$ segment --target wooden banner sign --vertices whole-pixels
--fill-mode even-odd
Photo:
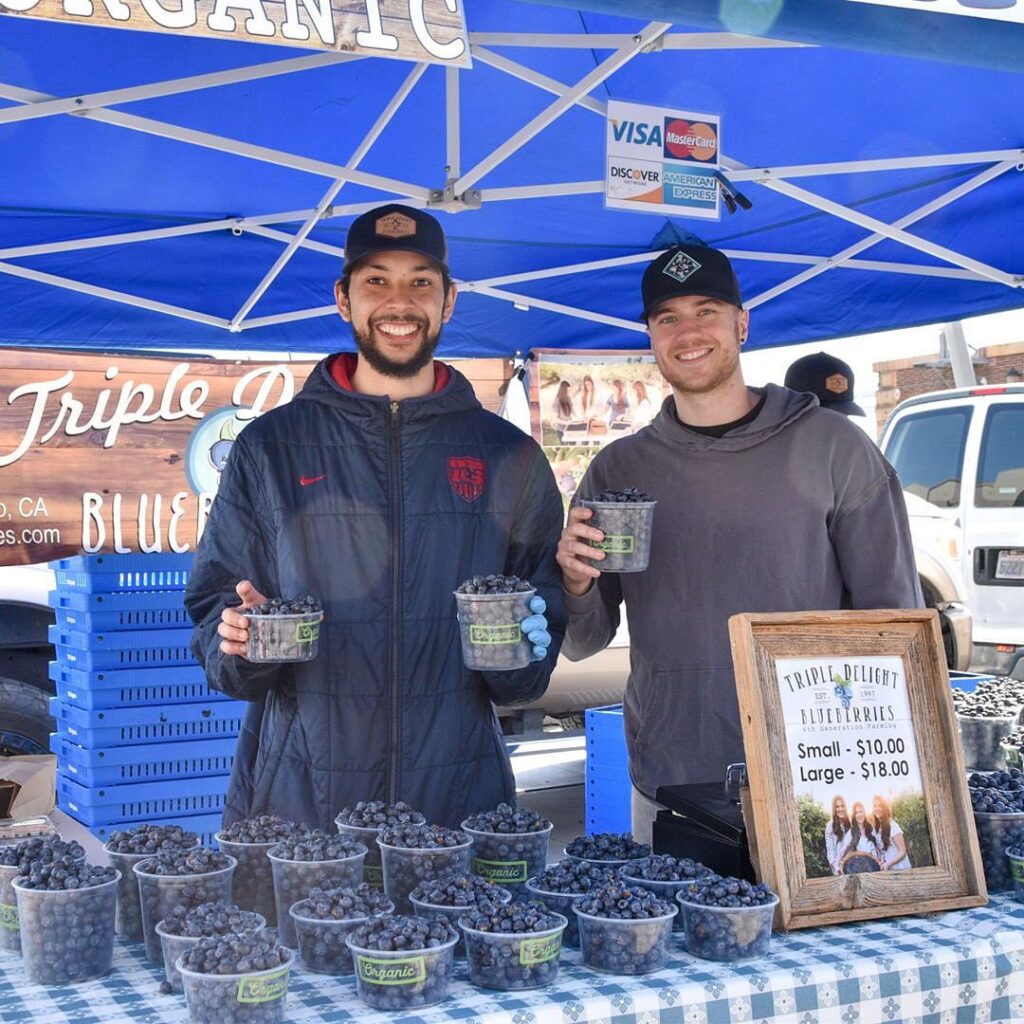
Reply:
[[[241,40],[468,67],[471,63],[462,0],[389,0],[386,13],[380,0],[169,0],[0,0],[0,13],[79,24]]]
[[[254,418],[294,398],[316,362],[265,363],[110,356],[0,349],[0,565],[38,563],[78,553],[105,551],[178,552],[193,550],[201,535],[234,439]],[[483,405],[495,410],[507,362],[500,359],[460,360],[457,367],[471,380]]]

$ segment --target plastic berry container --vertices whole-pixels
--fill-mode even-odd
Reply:
[[[138,881],[133,869],[134,865],[153,857],[153,853],[124,853],[111,851],[106,844],[104,850],[111,865],[121,873],[117,896],[116,927],[117,935],[126,940],[139,942],[144,939]],[[200,842],[198,834],[192,846],[198,846]]]
[[[274,614],[244,615],[248,622],[247,660],[256,663],[310,662],[317,655],[323,611],[293,614]]]
[[[553,822],[542,830],[518,833],[500,833],[471,829],[464,821],[459,828],[472,839],[471,872],[514,893],[525,891],[526,883],[529,878],[544,870],[547,863],[550,836],[553,829]]]
[[[563,933],[568,922],[564,915],[552,914],[558,923],[549,929],[536,932],[486,932],[472,928],[465,918],[459,922],[465,940],[469,984],[482,988],[509,991],[540,988],[552,984],[558,975]]]
[[[563,858],[573,861],[592,864],[598,867],[621,869],[630,862],[630,858],[615,859],[617,858],[602,859],[593,857],[583,857],[578,855],[570,854],[565,848],[563,851]]]
[[[1006,855],[1009,872],[1012,882],[1014,899],[1018,902],[1024,903],[1024,846],[1016,846],[1006,849]]]
[[[270,852],[266,854],[271,863],[276,904],[276,917],[280,944],[293,949],[297,948],[297,937],[293,919],[289,912],[292,905],[307,899],[312,888],[331,889],[341,887],[355,887],[362,881],[365,850],[342,858],[316,861],[287,859]]]
[[[425,880],[437,878],[447,873],[458,874],[468,873],[472,841],[467,837],[466,842],[455,846],[445,847],[413,848],[393,846],[377,840],[382,856],[383,882],[385,894],[394,902],[396,914],[410,914],[414,911],[409,895],[415,887]]]
[[[649,563],[654,513],[657,502],[613,502],[581,500],[581,506],[592,510],[592,516],[586,524],[603,531],[605,535],[603,541],[589,541],[590,545],[605,552],[605,559],[592,563],[602,572],[623,573],[640,572],[646,570]]]
[[[1000,743],[1000,748],[1003,752],[1004,762],[1006,767],[1022,768],[1024,765],[1024,760],[1022,760],[1022,746],[1018,743],[1007,742],[1005,740]]]
[[[355,935],[349,935],[346,941],[353,957],[357,996],[367,1005],[378,1010],[402,1010],[433,1005],[442,1002],[448,997],[453,970],[453,952],[458,938],[452,938],[439,946],[420,949],[390,951],[362,948],[354,942]]]
[[[986,885],[989,891],[1009,891],[1014,885],[1006,852],[1010,848],[1024,847],[1024,812],[1011,812],[1003,813],[974,811],[974,817],[983,863]]]
[[[215,837],[219,850],[235,858],[237,862],[233,883],[233,901],[239,908],[260,914],[271,928],[277,926],[277,906],[275,897],[272,865],[267,855],[269,850],[279,843],[280,839],[262,843],[244,843],[227,840],[220,831]]]
[[[774,912],[780,899],[775,895],[769,903],[740,907],[718,907],[686,902],[686,892],[680,892],[676,898],[681,907],[686,947],[690,954],[702,959],[725,962],[733,962],[766,956],[769,951]]]
[[[647,889],[666,902],[675,903],[678,894],[687,892],[692,888],[694,879],[663,881],[643,878],[629,873],[629,863],[620,870],[619,876],[622,882],[631,887],[637,887]],[[681,933],[684,929],[683,916],[680,912],[673,920],[672,931]],[[706,869],[705,874],[711,874],[710,869]]]
[[[13,880],[22,873],[18,865],[0,865],[0,951],[20,954],[22,952],[16,895],[13,886]],[[84,852],[77,860],[84,860],[86,856]]]
[[[455,592],[464,664],[468,669],[506,671],[526,667],[531,661],[533,646],[521,631],[520,623],[531,614],[528,604],[537,591],[532,587],[530,590],[495,594],[470,594]]]
[[[172,992],[179,993],[183,992],[183,986],[181,976],[177,969],[176,963],[189,949],[200,941],[203,936],[190,936],[174,934],[164,931],[162,921],[156,925],[156,933],[161,943],[166,981],[171,987]],[[265,918],[259,914],[254,914],[253,931],[258,933],[264,929],[267,923]]]
[[[335,819],[335,826],[340,834],[347,835],[364,844],[367,848],[367,853],[364,860],[362,881],[378,889],[383,889],[383,874],[381,864],[381,852],[377,842],[382,826],[375,828],[351,825]]]
[[[283,1020],[291,966],[295,955],[289,950],[287,962],[264,971],[229,974],[206,974],[193,971],[184,966],[181,957],[174,964],[181,978],[189,1013],[191,1024],[280,1024]]]
[[[1001,743],[1013,730],[1017,722],[1019,713],[1015,712],[1011,715],[1003,717],[985,717],[958,715],[957,718],[965,766],[969,770],[1000,770],[1006,766],[1006,754]]]
[[[628,919],[607,918],[586,913],[574,906],[573,911],[577,918],[579,932],[582,963],[591,969],[605,973],[632,976],[652,973],[663,968],[668,959],[673,921],[679,909],[673,906],[670,913],[655,917]]]
[[[548,911],[559,914],[566,918],[567,923],[562,936],[562,946],[570,948],[578,948],[580,943],[578,922],[573,911],[573,903],[587,894],[583,893],[570,893],[545,891],[537,886],[535,877],[531,877],[527,882],[525,888],[530,899],[540,902]]]
[[[463,933],[460,929],[459,921],[470,908],[464,905],[460,906],[453,906],[428,903],[414,896],[410,896],[414,914],[418,916],[427,916],[434,915],[446,917],[459,933],[453,953],[454,958],[463,960],[466,956],[466,945]],[[502,887],[501,903],[509,903],[512,898],[512,893]]]
[[[216,901],[231,902],[233,876],[236,865],[235,859],[225,854],[228,864],[214,871],[194,874],[166,875],[154,874],[149,869],[152,857],[135,864],[133,870],[138,882],[144,939],[148,959],[154,963],[163,963],[163,954],[160,939],[156,931],[157,924],[170,914],[175,907],[180,905],[190,909],[203,903]]]
[[[303,965],[307,970],[317,973],[338,976],[352,975],[354,971],[352,956],[346,942],[348,935],[368,920],[371,915],[364,914],[344,919],[326,919],[309,916],[309,900],[303,900],[293,905],[289,911],[297,938],[297,946]],[[389,902],[372,916],[392,913],[393,905]]]
[[[107,883],[76,889],[55,890],[24,888],[16,880],[13,884],[20,926],[22,953],[27,979],[30,983],[52,986],[70,985],[101,978],[109,972],[112,965],[115,930],[115,915],[118,881],[116,876]]]

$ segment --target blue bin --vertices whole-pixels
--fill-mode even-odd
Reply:
[[[182,741],[195,739],[237,737],[247,705],[240,701],[225,701],[117,709],[85,709],[70,705],[58,697],[50,699],[50,711],[56,721],[58,735],[77,745],[93,748]]]
[[[585,826],[587,834],[602,832],[628,832],[631,828],[631,784],[628,772],[628,760],[624,734],[622,705],[614,705],[585,710],[586,749],[585,806]]]
[[[54,610],[56,623],[59,628],[81,632],[111,632],[121,630],[191,628],[191,622],[184,606],[182,590],[176,590],[111,594],[53,590],[48,594],[48,603]]]
[[[92,672],[70,668],[57,661],[49,662],[49,678],[54,681],[58,697],[69,703],[87,709],[120,708],[130,706],[190,703],[228,700],[228,696],[209,688],[203,668],[197,665],[123,670],[100,670]]]
[[[58,589],[81,591],[89,593],[131,593],[141,591],[184,589],[194,557],[194,553],[176,554],[108,554],[80,555],[53,561],[48,565],[54,572]]]
[[[138,822],[177,817],[222,813],[229,775],[222,775],[191,779],[186,782],[175,780],[96,787],[86,786],[59,772],[57,778],[58,806],[88,826],[134,821]]]

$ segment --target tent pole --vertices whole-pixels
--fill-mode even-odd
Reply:
[[[450,181],[459,177],[461,173],[461,160],[460,137],[461,132],[460,109],[460,69],[453,67],[445,67],[446,135],[446,163],[445,177]]]
[[[970,351],[968,346],[961,321],[954,321],[943,325],[942,331],[954,376],[954,384],[958,387],[973,387],[977,383]]]
[[[866,172],[991,163],[1008,160],[1018,163],[1024,162],[1024,150],[1018,148],[986,151],[937,154],[926,156],[883,158],[871,160],[837,162],[765,168],[738,166],[729,170],[729,178],[734,181],[752,181],[766,186],[774,179]]]
[[[561,96],[569,89],[565,84],[531,69],[483,47],[472,46],[471,53],[473,59],[493,67],[543,90]],[[589,96],[581,96],[576,101],[576,105],[605,117],[608,108],[606,104]]]

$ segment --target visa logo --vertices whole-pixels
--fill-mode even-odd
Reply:
[[[663,142],[663,130],[660,124],[652,124],[627,120],[621,121],[611,120],[614,141],[632,144],[647,145],[661,147]]]

